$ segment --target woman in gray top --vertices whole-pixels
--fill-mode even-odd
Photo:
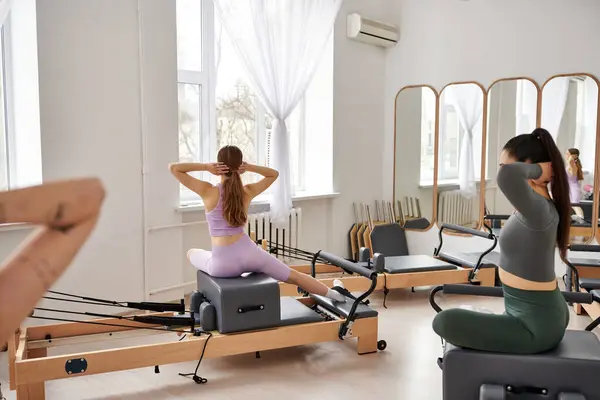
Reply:
[[[462,309],[448,309],[437,314],[433,322],[433,330],[448,342],[461,347],[485,351],[530,354],[546,351],[556,346],[561,341],[569,321],[569,312],[565,301],[558,287],[555,271],[555,250],[557,246],[561,257],[565,256],[569,242],[570,212],[569,184],[562,155],[548,131],[538,128],[531,133],[517,136],[509,140],[503,148],[497,180],[498,186],[516,210],[506,223],[499,241],[500,249],[499,275],[503,285],[505,313],[501,315],[488,314]]]

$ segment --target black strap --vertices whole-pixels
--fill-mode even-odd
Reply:
[[[242,307],[238,308],[238,313],[244,313],[253,311],[257,311],[264,310],[264,305],[254,305],[256,306],[252,306]]]
[[[383,302],[383,306],[386,310],[387,309],[386,302],[387,296],[389,292],[389,290],[387,287],[387,274],[383,273],[384,279],[384,286],[383,291],[384,295]]]
[[[201,329],[196,329],[193,336],[198,336],[207,335],[202,351],[194,372],[192,373],[179,373],[180,376],[185,377],[190,377],[195,383],[200,384],[207,384],[207,379],[198,375],[198,370],[202,361],[208,342],[212,337],[212,333],[200,330]]]
[[[332,289],[333,290],[353,300],[359,300],[353,295],[352,295],[350,291],[349,291],[345,288],[337,286],[333,286]],[[361,304],[368,305],[370,304],[369,300],[364,300],[366,301],[361,301]]]

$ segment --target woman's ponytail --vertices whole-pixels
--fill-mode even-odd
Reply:
[[[563,157],[550,133],[546,130],[541,128],[536,128],[532,133],[536,138],[540,140],[550,159],[553,172],[553,178],[551,184],[551,191],[552,197],[559,215],[559,223],[557,235],[557,243],[561,257],[565,259],[570,239],[571,213],[571,206],[568,179]]]
[[[582,181],[584,179],[582,165],[580,159],[577,157],[575,161],[576,166],[577,170],[577,179],[578,181]]]
[[[247,215],[244,205],[244,187],[240,175],[237,170],[227,173],[229,177],[225,179],[222,185],[223,191],[223,215],[228,224],[234,227],[242,226],[246,223]]]

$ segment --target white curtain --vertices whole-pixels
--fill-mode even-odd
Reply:
[[[251,85],[262,103],[275,120],[271,137],[272,153],[272,167],[279,171],[279,177],[271,189],[271,218],[274,223],[285,223],[292,205],[293,188],[291,179],[289,145],[289,137],[285,121],[304,95],[320,62],[333,28],[342,0],[214,0],[215,7],[238,55]]]
[[[522,79],[517,81],[517,95],[516,118],[516,135],[527,133],[531,133],[536,128],[537,104],[537,98],[538,94],[537,89],[533,83],[528,80]]]
[[[4,25],[4,23],[6,19],[7,18],[11,8],[14,1],[15,0],[0,0],[0,25]]]
[[[459,119],[459,123],[463,131],[459,156],[459,164],[458,173],[460,189],[466,196],[471,196],[476,193],[475,180],[475,172],[473,144],[473,137],[476,125],[481,122],[483,110],[483,93],[480,87],[474,84],[451,85],[445,89],[446,102],[453,105]]]
[[[593,171],[595,164],[596,134],[597,111],[598,103],[598,87],[596,83],[593,79],[586,77],[585,81],[578,83],[577,110],[577,130],[576,130],[574,147],[578,148],[580,152],[580,160],[585,171]]]
[[[541,127],[549,131],[555,141],[557,140],[561,123],[565,110],[568,94],[570,78],[566,77],[558,77],[553,79],[544,87],[542,95],[542,122]]]

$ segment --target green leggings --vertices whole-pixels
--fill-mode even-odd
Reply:
[[[551,349],[558,345],[563,337],[569,321],[569,313],[567,305],[563,296],[558,288],[552,291],[529,291],[517,289],[503,285],[505,309],[505,313],[501,315],[483,313],[461,309],[448,309],[437,314],[433,322],[433,328],[436,333],[448,342],[457,346],[476,350],[507,353],[532,354],[543,352]]]

